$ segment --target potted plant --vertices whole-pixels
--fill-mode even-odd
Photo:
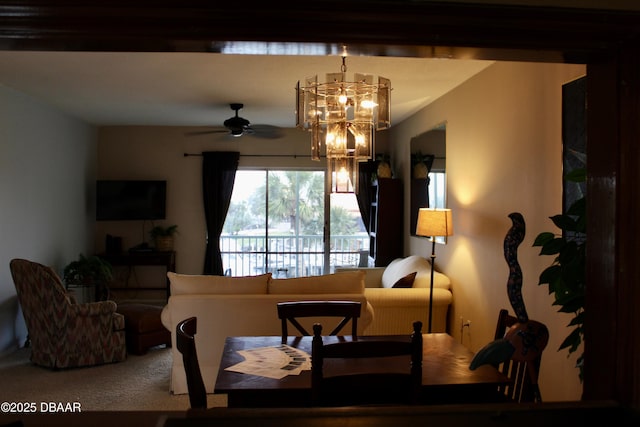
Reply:
[[[554,293],[555,299],[553,305],[560,306],[559,312],[575,314],[573,318],[568,325],[572,330],[560,345],[559,350],[568,348],[569,355],[576,351],[584,340],[584,325],[586,270],[586,197],[583,196],[572,203],[565,213],[549,217],[561,231],[560,235],[550,232],[542,232],[536,238],[533,245],[541,247],[540,255],[555,255],[554,262],[540,274],[539,285],[548,284],[550,294]],[[580,168],[570,172],[564,179],[574,182],[584,182],[586,178],[586,169]],[[581,381],[583,377],[583,353],[577,358],[577,365]]]
[[[108,299],[108,284],[111,280],[113,276],[113,269],[111,264],[104,259],[97,256],[87,256],[80,254],[77,260],[75,260],[66,265],[63,271],[63,280],[67,287],[95,287],[95,300],[99,301]]]
[[[174,237],[178,232],[177,230],[178,226],[176,225],[165,226],[154,226],[149,232],[151,237],[155,243],[156,250],[164,252],[173,250]]]
[[[376,157],[378,164],[376,172],[376,178],[392,178],[392,171],[390,163],[390,155],[386,153],[378,154]]]
[[[411,154],[412,162],[412,174],[413,178],[420,179],[424,179],[428,178],[428,175],[434,160],[434,155],[430,154],[426,155],[419,151]]]

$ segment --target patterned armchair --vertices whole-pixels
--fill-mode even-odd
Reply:
[[[49,267],[23,259],[13,259],[9,263],[19,302],[22,308],[31,343],[31,361],[36,364],[52,368],[67,368],[94,365],[122,361],[126,359],[125,326],[124,317],[116,311],[116,303],[112,301],[103,301],[91,303],[79,304],[67,293],[58,274]]]

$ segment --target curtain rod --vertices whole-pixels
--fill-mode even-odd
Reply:
[[[309,158],[312,156],[310,155],[282,154],[282,155],[275,154],[240,154],[240,157],[281,157],[288,158],[286,157],[297,158]],[[183,153],[184,157],[197,156],[202,156],[202,153]],[[434,157],[434,159],[446,159],[446,157]],[[327,156],[321,156],[323,158]]]
[[[312,156],[310,155],[298,155],[284,154],[280,155],[274,154],[240,154],[240,157],[286,157],[299,158],[297,157],[304,158],[309,158]],[[195,156],[201,156],[204,154],[200,153],[184,153],[184,157]]]

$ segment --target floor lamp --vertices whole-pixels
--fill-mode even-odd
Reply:
[[[416,235],[430,237],[432,242],[431,265],[430,297],[429,302],[428,329],[428,333],[432,333],[432,315],[433,297],[434,275],[435,249],[436,236],[449,236],[453,235],[452,213],[450,209],[424,208],[420,208],[418,214],[416,230]]]

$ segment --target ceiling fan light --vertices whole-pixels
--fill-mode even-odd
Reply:
[[[229,130],[231,135],[235,137],[239,137],[243,135],[245,130],[249,128],[250,122],[246,119],[238,115],[239,109],[243,108],[243,104],[235,103],[230,104],[231,109],[235,111],[235,116],[224,121],[224,126]]]

